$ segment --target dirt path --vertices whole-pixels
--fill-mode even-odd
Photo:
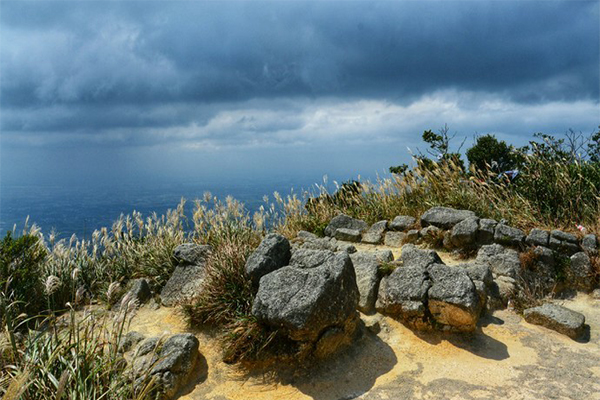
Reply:
[[[552,331],[526,323],[521,317],[510,311],[500,311],[482,321],[481,329],[471,335],[451,335],[438,333],[420,334],[414,333],[395,320],[379,315],[362,317],[367,325],[379,324],[381,329],[377,335],[370,331],[346,353],[305,373],[280,379],[264,374],[245,376],[234,367],[223,363],[214,339],[204,334],[198,334],[202,357],[195,383],[181,399],[186,400],[213,399],[217,400],[268,399],[315,399],[319,400],[358,399],[569,399],[600,400],[600,301],[581,294],[575,299],[561,302],[567,307],[582,312],[591,328],[589,340],[582,344]],[[131,329],[152,335],[187,331],[183,318],[174,309],[164,308],[153,310],[141,308],[132,323]]]

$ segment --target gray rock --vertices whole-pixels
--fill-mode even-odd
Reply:
[[[479,245],[492,244],[494,240],[494,234],[497,223],[494,219],[479,219],[479,229],[477,233],[477,242]]]
[[[487,287],[493,283],[493,276],[489,267],[487,264],[476,262],[466,263],[460,264],[455,267],[459,268],[463,268],[471,280],[476,281],[482,281]]]
[[[421,229],[419,233],[420,238],[427,242],[433,242],[434,244],[439,240],[442,235],[442,230],[439,228],[435,226],[431,225]]]
[[[388,224],[387,220],[383,220],[375,223],[364,233],[362,238],[362,242],[369,244],[378,244],[382,242],[383,236]]]
[[[426,329],[431,327],[426,315],[427,293],[431,285],[426,268],[419,266],[398,267],[387,277],[383,278],[380,285],[376,307],[377,311],[397,318],[417,329]]]
[[[404,267],[411,267],[413,266],[426,267],[432,264],[443,264],[443,262],[439,256],[434,250],[430,250],[420,249],[412,244],[407,244],[403,246],[402,245],[400,259],[402,260]]]
[[[369,228],[368,224],[364,221],[353,218],[344,214],[340,214],[332,219],[329,224],[325,229],[325,235],[332,237],[334,237],[337,229],[341,228],[357,230],[361,233],[365,231]]]
[[[405,231],[409,229],[416,224],[416,220],[414,217],[408,216],[398,216],[393,219],[393,221],[389,223],[389,228],[390,230],[399,231]]]
[[[123,353],[127,352],[132,349],[140,342],[145,339],[144,335],[136,331],[129,331],[123,338],[119,345],[119,352]]]
[[[258,283],[261,277],[282,267],[288,265],[291,255],[291,249],[289,241],[283,236],[275,233],[271,233],[265,237],[257,248],[248,258],[245,265],[245,272],[255,285]]]
[[[135,279],[132,283],[129,290],[125,296],[129,296],[129,298],[134,300],[140,305],[148,301],[152,296],[151,291],[146,279],[141,278],[139,279]]]
[[[548,303],[541,306],[527,309],[524,312],[525,320],[530,323],[543,326],[568,336],[573,339],[577,339],[584,333],[585,325],[585,316],[582,314],[558,305]]]
[[[515,246],[519,245],[523,242],[525,238],[525,234],[519,229],[502,224],[497,224],[494,235],[494,242],[501,244]]]
[[[550,238],[549,232],[537,228],[533,228],[528,235],[525,240],[527,244],[535,246],[542,246],[547,247],[549,244],[549,236]]]
[[[408,243],[414,243],[418,241],[419,237],[419,230],[413,229],[406,232],[405,242]]]
[[[452,228],[450,236],[451,241],[453,245],[460,248],[472,246],[476,242],[479,225],[479,218],[475,217],[469,217],[458,223]]]
[[[334,235],[335,239],[343,241],[352,242],[360,242],[361,238],[361,234],[360,231],[354,229],[342,228],[337,228]]]
[[[180,245],[175,248],[173,254],[174,258],[178,261],[179,265],[199,265],[204,263],[206,259],[211,253],[211,246],[207,245],[201,245],[193,243],[185,243]]]
[[[403,232],[389,231],[385,233],[384,244],[389,247],[401,247],[405,240],[407,236],[407,234]]]
[[[451,231],[444,231],[443,237],[442,244],[445,249],[449,251],[453,250],[455,247],[455,246],[452,242],[452,235]]]
[[[581,242],[581,246],[585,252],[586,251],[589,254],[594,256],[598,254],[598,245],[597,238],[595,234],[586,234],[583,238]]]
[[[160,296],[161,304],[168,307],[172,307],[181,304],[190,300],[200,292],[204,283],[206,273],[204,265],[181,265],[176,267],[173,273],[161,291]]]
[[[439,324],[445,325],[452,330],[463,331],[473,331],[476,327],[480,309],[479,295],[472,281],[469,277],[464,269],[438,264],[433,264],[428,269],[432,285],[428,293],[428,307],[434,320]]]
[[[356,252],[357,250],[355,246],[349,243],[345,243],[343,242],[337,244],[336,251],[340,252],[344,252],[348,254],[351,254]]]
[[[293,266],[286,266],[262,277],[260,281],[259,288],[253,304],[252,313],[260,321],[268,325],[283,330],[292,340],[301,341],[316,342],[322,332],[329,328],[343,326],[351,319],[356,318],[356,310],[360,296],[356,282],[356,277],[350,256],[345,253],[337,253],[334,257],[329,259],[320,265],[312,268],[301,268]]]
[[[592,298],[598,300],[600,300],[600,288],[593,290],[592,294]]]
[[[457,210],[452,208],[442,207],[433,207],[424,213],[421,217],[421,225],[424,227],[432,225],[444,229],[449,229],[460,222],[468,218],[476,216],[474,212],[465,210]]]
[[[497,293],[500,301],[503,306],[507,305],[509,300],[516,294],[517,290],[517,285],[516,280],[510,277],[506,276],[498,276],[494,281],[497,287],[498,291]]]
[[[583,252],[578,252],[570,257],[570,273],[571,277],[578,286],[583,287],[589,287],[591,283],[591,278],[593,274],[592,264],[590,258],[587,253]]]
[[[536,258],[534,266],[528,269],[524,267],[521,275],[532,287],[536,287],[546,293],[554,289],[556,285],[556,260],[554,256],[554,252],[548,248],[543,246],[537,246],[534,250],[534,254]]]
[[[145,383],[151,379],[155,382],[153,389],[152,398],[162,400],[173,399],[187,382],[194,371],[198,355],[199,342],[195,336],[188,333],[172,335],[161,344],[159,338],[146,339],[139,344],[132,359],[131,366],[138,389],[143,388]]]
[[[506,248],[498,244],[491,245],[485,245],[481,247],[476,257],[476,261],[482,263],[487,264],[490,268],[493,274],[515,278],[520,268],[520,261],[518,252],[512,249]]]
[[[317,267],[333,259],[335,255],[332,251],[326,250],[321,250],[309,249],[302,248],[294,251],[290,260],[290,265],[295,267],[308,269]]]
[[[355,253],[350,256],[353,264],[356,276],[356,280],[360,296],[358,304],[358,309],[365,314],[370,314],[374,312],[376,303],[381,275],[379,271],[379,266],[384,262],[389,262],[393,260],[393,256],[390,250],[387,252],[359,252]]]
[[[304,240],[314,240],[318,239],[318,236],[313,233],[306,231],[305,231],[302,230],[297,233],[297,237]]]
[[[578,242],[577,236],[573,234],[564,232],[559,230],[551,230],[551,235],[553,238],[563,242],[567,242],[577,244]]]

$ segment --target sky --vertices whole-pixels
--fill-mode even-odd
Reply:
[[[424,148],[420,138],[423,131],[448,125],[458,147],[464,136],[469,146],[475,135],[491,133],[512,144],[525,144],[536,131],[561,135],[569,129],[591,134],[600,124],[600,1],[304,1],[219,1],[1,1],[0,6],[0,184],[55,184],[72,185],[106,182],[142,182],[148,185],[157,180],[234,179],[332,175],[350,178],[383,173],[389,166],[411,161],[411,153]]]

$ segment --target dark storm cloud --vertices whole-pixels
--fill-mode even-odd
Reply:
[[[347,101],[374,100],[408,107],[426,95],[441,91],[478,93],[512,103],[542,105],[551,102],[599,101],[599,49],[598,2],[573,1],[409,2],[142,2],[1,2],[1,96],[3,112],[0,128],[5,135],[58,135],[65,140],[92,134],[106,135],[104,139],[136,144],[214,136],[224,144],[243,140],[255,142],[271,132],[285,132],[318,123],[303,107],[319,99]],[[154,130],[154,137],[135,131],[145,128]],[[279,113],[252,116],[266,108]],[[275,143],[283,139],[274,134],[270,138]],[[245,106],[253,112],[236,112]],[[293,115],[305,113],[304,119]]]

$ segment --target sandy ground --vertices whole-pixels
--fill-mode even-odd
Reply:
[[[544,328],[528,324],[518,315],[511,311],[500,311],[482,321],[478,332],[468,335],[453,335],[437,333],[422,334],[411,331],[395,320],[379,315],[361,317],[367,326],[378,324],[381,328],[378,334],[366,329],[365,334],[351,349],[332,360],[296,374],[285,372],[277,374],[257,373],[251,376],[242,373],[235,367],[223,363],[215,339],[204,333],[198,333],[201,355],[195,380],[182,396],[181,400],[304,399],[332,400],[345,399],[580,399],[600,400],[600,302],[582,294],[561,304],[584,314],[590,327],[589,337],[579,342]],[[150,335],[156,335],[188,331],[181,315],[171,308],[152,310],[142,307],[132,322],[131,329]]]

